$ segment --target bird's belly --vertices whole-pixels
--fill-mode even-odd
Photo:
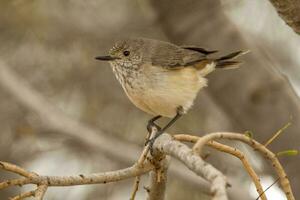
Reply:
[[[191,68],[184,68],[186,69],[175,70],[163,72],[155,77],[152,75],[153,82],[145,81],[143,88],[139,90],[134,89],[127,89],[126,93],[130,99],[137,107],[146,112],[153,115],[161,115],[167,117],[175,117],[178,107],[182,107],[184,112],[188,111],[188,110],[193,104],[194,99],[195,99],[200,88],[206,86],[206,80],[199,75],[195,69]]]
[[[171,101],[166,101],[166,99],[164,95],[158,95],[154,93],[142,96],[138,96],[128,95],[130,100],[139,108],[149,114],[154,115],[159,115],[167,117],[173,117],[176,115],[176,111],[178,107],[182,105],[182,104],[186,102],[178,102],[174,101],[174,99]]]

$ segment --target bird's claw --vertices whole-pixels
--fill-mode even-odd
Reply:
[[[161,130],[161,126],[160,128],[157,124],[156,125],[154,121],[150,120],[147,125],[147,129],[149,133],[151,133],[153,129],[154,128],[158,129],[156,130],[159,131]]]
[[[154,143],[157,138],[162,134],[161,130],[159,131],[155,134],[155,136],[150,139],[149,139],[145,142],[145,146],[149,145],[150,154],[153,156],[154,149],[153,148]]]

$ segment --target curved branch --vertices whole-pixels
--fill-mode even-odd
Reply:
[[[245,143],[252,147],[253,149],[258,151],[260,153],[266,158],[271,161],[272,165],[275,169],[276,173],[278,174],[281,186],[286,195],[288,199],[289,200],[295,200],[289,181],[285,172],[279,161],[274,153],[269,150],[263,145],[254,140],[249,137],[248,137],[243,134],[227,132],[215,132],[217,133],[212,133],[208,135],[203,136],[194,146],[194,148],[193,148],[195,152],[201,153],[202,150],[205,144],[206,144],[213,140],[218,139],[224,139],[237,140]]]
[[[228,200],[227,196],[226,189],[227,184],[226,177],[219,171],[211,165],[203,160],[198,154],[194,153],[190,148],[180,142],[173,139],[170,135],[166,134],[162,134],[161,136],[156,139],[153,146],[155,148],[154,150],[161,152],[176,158],[185,164],[187,167],[198,175],[208,180],[211,184],[211,193],[213,197],[212,200]]]
[[[251,178],[256,187],[258,194],[262,200],[267,200],[267,199],[262,186],[260,182],[260,180],[258,176],[250,164],[248,160],[242,152],[235,148],[213,141],[211,141],[206,144],[209,146],[216,149],[217,150],[230,154],[236,157],[241,160],[242,164],[243,164],[245,169]],[[188,135],[182,134],[178,134],[180,135],[175,135],[174,137],[176,140],[194,143],[196,143],[202,137]]]

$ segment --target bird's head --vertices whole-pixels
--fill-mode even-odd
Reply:
[[[117,41],[114,45],[110,50],[108,54],[108,55],[95,57],[95,59],[103,61],[108,61],[112,64],[123,65],[121,66],[125,65],[125,67],[131,65],[137,65],[142,61],[143,55],[143,51],[145,46],[145,42],[144,39],[125,39],[123,40]]]

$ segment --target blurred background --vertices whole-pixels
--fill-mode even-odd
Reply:
[[[248,49],[252,52],[241,59],[245,62],[239,70],[218,71],[208,76],[210,86],[201,91],[192,110],[175,124],[169,132],[199,135],[217,131],[243,132],[247,130],[252,131],[255,139],[263,143],[288,122],[293,123],[284,133],[269,146],[274,153],[289,149],[299,149],[300,139],[300,77],[300,38],[278,15],[268,0],[222,0],[218,1],[204,0],[161,0],[92,0],[88,1],[76,0],[69,1],[51,0],[0,0],[0,60],[6,64],[0,63],[0,160],[14,163],[32,171],[45,175],[70,175],[105,171],[118,169],[132,165],[142,149],[146,132],[145,126],[150,116],[137,109],[127,98],[108,64],[96,61],[93,57],[106,54],[115,40],[121,37],[146,37],[169,41],[181,45],[198,45],[212,50],[219,49],[222,55],[240,49]],[[46,199],[78,199],[82,200],[105,199],[110,200],[129,199],[133,180],[103,185],[83,186],[60,188],[50,188],[46,194]],[[209,161],[227,175],[232,186],[229,190],[230,199],[256,199],[257,195],[254,187],[239,160],[207,148],[210,154]],[[197,179],[183,167],[179,169],[170,170],[166,199],[209,199],[207,195],[196,183]],[[265,188],[273,183],[277,178],[269,164],[242,144],[230,143],[247,153],[251,162],[258,173]],[[300,198],[300,160],[299,156],[279,158],[289,177],[296,199]],[[28,187],[6,189],[0,192],[0,199],[6,199],[28,189]],[[285,200],[277,183],[267,193],[270,199]],[[11,174],[0,172],[0,180],[15,177]],[[136,199],[144,199],[145,191],[141,188]],[[147,185],[147,175],[142,180],[143,185]],[[162,125],[167,121],[161,120]]]

